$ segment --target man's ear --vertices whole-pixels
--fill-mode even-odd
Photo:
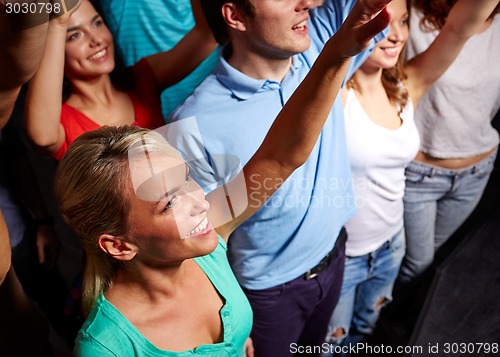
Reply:
[[[230,28],[240,31],[246,31],[246,27],[241,12],[235,4],[230,2],[228,2],[223,4],[222,9],[222,15],[226,23]]]
[[[115,259],[125,261],[133,259],[137,253],[137,247],[131,243],[124,240],[123,238],[106,234],[102,234],[98,240],[98,244],[101,250]]]

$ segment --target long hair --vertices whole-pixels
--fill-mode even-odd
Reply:
[[[455,0],[413,0],[412,5],[413,3],[414,8],[418,9],[423,15],[420,25],[422,29],[430,31],[442,29],[446,21],[448,15],[451,9],[457,1]],[[488,20],[492,19],[494,16],[500,12],[500,6],[498,4],[490,16],[489,16]]]
[[[121,263],[108,255],[99,248],[98,241],[102,233],[116,236],[125,235],[128,230],[128,217],[130,209],[130,193],[131,181],[129,169],[129,159],[140,156],[145,147],[150,153],[164,152],[178,157],[175,150],[169,146],[161,135],[150,130],[132,126],[113,127],[105,126],[93,131],[85,133],[75,140],[64,155],[58,167],[55,182],[56,196],[64,218],[79,236],[86,255],[86,264],[84,274],[82,298],[82,308],[85,315],[89,313],[100,294],[106,291],[112,284],[115,274]]]

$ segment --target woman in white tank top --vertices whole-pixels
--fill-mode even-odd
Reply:
[[[484,0],[479,1],[459,0],[449,15],[448,20],[440,34],[426,51],[404,64],[401,59],[409,34],[409,0],[394,0],[389,6],[393,13],[389,36],[377,44],[372,54],[350,80],[342,92],[345,114],[347,142],[353,175],[354,191],[356,196],[357,212],[353,219],[346,224],[349,239],[346,244],[347,255],[341,296],[330,321],[330,330],[326,340],[336,346],[347,346],[361,341],[372,332],[382,307],[392,299],[392,290],[405,250],[403,222],[403,199],[405,187],[405,167],[418,155],[419,137],[414,121],[414,108],[431,84],[439,78],[455,59],[468,38],[472,36],[492,12],[498,1]]]

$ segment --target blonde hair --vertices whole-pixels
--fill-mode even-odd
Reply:
[[[179,158],[177,151],[171,147],[161,135],[153,131],[133,126],[111,127],[105,126],[93,131],[85,133],[72,143],[59,164],[55,181],[56,196],[64,218],[79,236],[86,253],[86,260],[83,283],[82,300],[82,308],[85,315],[89,313],[100,294],[104,292],[111,286],[120,263],[101,250],[98,245],[98,239],[103,234],[117,236],[124,235],[128,229],[128,217],[130,209],[129,195],[131,184],[129,168],[129,160],[135,157],[144,157],[145,150],[150,154],[162,152]]]

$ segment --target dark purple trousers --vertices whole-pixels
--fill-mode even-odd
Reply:
[[[300,351],[307,351],[306,346],[314,347],[318,350],[325,341],[329,321],[340,295],[345,261],[345,240],[339,237],[335,248],[337,252],[327,267],[319,273],[315,278],[308,280],[301,276],[289,282],[265,290],[252,290],[244,289],[253,309],[254,319],[251,335],[254,345],[256,357],[278,357],[296,355],[301,355]],[[309,356],[318,354],[306,354]]]

